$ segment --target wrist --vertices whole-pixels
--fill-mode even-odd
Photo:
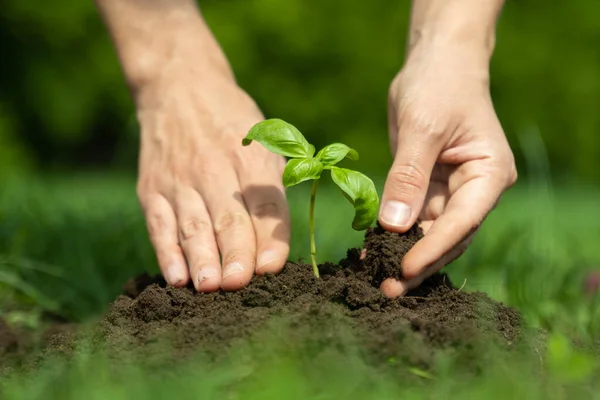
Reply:
[[[446,57],[460,57],[466,65],[477,65],[481,68],[488,69],[490,60],[495,46],[495,31],[497,19],[504,0],[413,0],[413,5],[407,50],[407,59],[424,52],[430,52],[436,54],[442,54]]]
[[[436,71],[435,74],[442,74],[443,71],[450,71],[457,76],[469,76],[487,84],[489,81],[489,71],[490,57],[480,47],[451,42],[445,43],[435,43],[424,41],[419,41],[410,49],[405,60],[403,68],[414,67],[418,69]]]
[[[235,82],[233,73],[227,60],[219,45],[201,16],[198,12],[181,12],[175,9],[173,12],[157,15],[146,15],[137,22],[125,23],[119,22],[111,31],[126,80],[136,102],[147,92],[152,91],[158,86],[163,86],[174,79],[185,79],[192,76],[197,79],[219,76]]]

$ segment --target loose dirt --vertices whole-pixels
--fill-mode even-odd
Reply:
[[[466,357],[465,361],[474,363],[473,368],[481,368],[478,342],[488,345],[492,342],[511,348],[521,336],[521,317],[516,311],[492,300],[485,293],[467,293],[456,288],[445,274],[437,274],[427,280],[416,290],[401,298],[387,299],[379,290],[379,283],[388,276],[399,277],[401,258],[423,234],[416,226],[404,235],[387,232],[379,227],[368,230],[365,236],[366,257],[360,260],[360,249],[351,249],[339,264],[328,263],[320,266],[321,279],[314,278],[310,265],[288,262],[279,275],[255,276],[248,287],[237,292],[196,293],[192,287],[180,288],[169,287],[161,277],[144,275],[127,283],[123,294],[116,299],[104,316],[94,328],[94,335],[113,357],[120,358],[129,355],[144,361],[156,359],[161,343],[170,343],[166,356],[177,360],[200,351],[214,359],[221,357],[240,340],[252,336],[276,316],[285,317],[290,334],[290,344],[297,340],[312,340],[335,345],[336,335],[351,331],[361,345],[363,354],[369,359],[379,363],[391,360],[403,360],[422,368],[429,368],[439,350],[449,350]],[[58,333],[47,344],[46,353],[70,353],[80,335]],[[19,350],[18,339],[0,321],[0,356]]]

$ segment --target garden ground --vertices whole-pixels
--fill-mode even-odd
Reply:
[[[214,337],[203,331],[193,340],[198,352],[186,347],[189,356],[174,364],[171,344],[157,343],[147,347],[160,350],[145,352],[143,363],[132,354],[118,356],[98,349],[95,335],[69,343],[68,362],[59,351],[37,359],[35,369],[4,368],[0,385],[1,398],[152,398],[175,393],[182,398],[209,398],[226,395],[230,398],[365,398],[441,398],[516,397],[539,398],[592,398],[599,388],[598,340],[600,336],[600,302],[584,290],[588,274],[600,268],[600,221],[596,218],[600,192],[591,188],[521,184],[509,192],[487,220],[468,252],[446,269],[451,281],[460,289],[451,292],[465,303],[484,291],[495,301],[514,308],[524,319],[523,341],[510,351],[492,341],[473,342],[472,347],[450,346],[427,354],[426,360],[419,351],[432,344],[409,335],[401,339],[396,353],[413,355],[373,360],[374,348],[366,349],[364,333],[334,309],[317,310],[318,320],[279,317],[265,318],[265,324],[245,332],[226,353],[212,338],[222,336],[224,324],[213,326]],[[53,324],[80,323],[82,328],[103,322],[118,309],[118,302],[109,309],[128,279],[144,272],[155,274],[157,269],[136,201],[132,179],[103,177],[76,178],[5,184],[0,204],[0,299],[3,319],[26,337],[43,330],[51,313]],[[350,230],[352,211],[331,185],[324,185],[317,200],[316,231],[319,260],[337,262],[345,258],[347,249],[360,246],[364,233]],[[291,261],[308,255],[307,225],[308,193],[301,187],[288,191],[293,218]],[[247,305],[265,308],[265,294],[255,291]],[[286,269],[310,279],[311,268],[291,265]],[[298,288],[289,288],[290,305],[299,297]],[[170,290],[159,285],[146,288],[163,294]],[[324,279],[319,285],[325,292],[334,279]],[[121,301],[134,301],[144,294],[135,294]],[[33,351],[17,356],[24,361]],[[450,304],[447,296],[440,304]],[[203,308],[199,302],[192,309]]]

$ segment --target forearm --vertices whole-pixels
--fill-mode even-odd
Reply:
[[[194,0],[94,0],[109,31],[114,43],[128,83],[134,92],[148,82],[174,72],[177,67],[202,69],[209,65],[226,74],[231,74],[231,70],[218,44],[204,21]]]
[[[428,48],[428,50],[449,48],[462,53],[463,51],[484,62],[488,62],[493,52],[495,41],[495,33],[496,23],[505,0],[412,0],[412,5],[408,49],[409,54],[416,48],[422,45]]]

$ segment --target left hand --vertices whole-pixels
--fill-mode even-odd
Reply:
[[[459,49],[428,49],[424,47],[414,49],[402,70],[391,83],[389,94],[389,133],[394,162],[388,175],[383,194],[379,222],[388,231],[405,232],[419,219],[425,235],[406,255],[403,261],[403,280],[387,279],[381,285],[382,292],[390,297],[403,295],[462,254],[486,216],[495,206],[503,192],[515,183],[517,175],[513,154],[494,110],[489,90],[489,75],[486,63],[470,62],[475,58]]]

